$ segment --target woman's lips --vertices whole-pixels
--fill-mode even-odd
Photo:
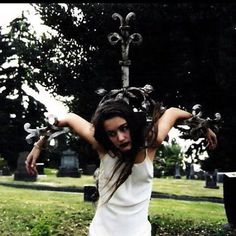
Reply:
[[[131,142],[126,142],[119,145],[120,148],[124,148],[128,146],[130,143]]]

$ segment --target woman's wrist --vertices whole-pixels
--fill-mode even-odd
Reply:
[[[45,136],[41,136],[39,140],[38,141],[34,143],[34,147],[35,147],[40,150],[42,150],[45,143],[47,139],[47,137]]]
[[[40,150],[42,150],[42,148],[36,141],[34,144],[34,148],[35,147]]]

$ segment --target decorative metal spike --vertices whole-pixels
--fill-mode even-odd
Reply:
[[[67,133],[71,130],[67,127],[59,127],[55,126],[55,122],[58,120],[54,117],[48,119],[48,126],[34,129],[30,128],[31,125],[29,123],[25,123],[24,126],[25,131],[29,133],[26,137],[26,139],[27,143],[32,144],[34,139],[38,139],[41,136],[45,136],[47,139],[45,146],[50,147],[50,144],[49,144],[52,139],[55,139],[55,142],[57,142],[56,138],[61,135]],[[50,122],[55,121],[52,123]],[[55,148],[57,147],[55,146],[54,146]],[[52,150],[52,147],[51,148]]]

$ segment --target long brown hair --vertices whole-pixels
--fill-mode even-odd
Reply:
[[[134,164],[137,153],[142,149],[155,145],[157,131],[154,124],[160,116],[161,110],[160,104],[156,104],[154,111],[154,116],[151,122],[147,123],[145,113],[134,112],[132,108],[129,104],[123,100],[110,99],[98,107],[94,114],[92,118],[92,122],[95,128],[94,135],[95,138],[98,142],[108,153],[110,151],[119,158],[110,179],[111,180],[117,171],[120,169],[120,172],[114,184],[114,189],[109,197],[107,201],[109,200],[122,183],[124,183],[132,171],[132,168]],[[132,142],[132,146],[131,150],[124,153],[117,149],[110,140],[104,128],[104,124],[105,120],[112,118],[118,116],[126,120],[129,128]]]

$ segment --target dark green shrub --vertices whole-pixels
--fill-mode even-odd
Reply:
[[[226,232],[223,228],[223,222],[215,223],[211,223],[203,221],[197,224],[190,220],[175,219],[174,216],[169,216],[161,217],[157,215],[155,215],[150,218],[150,219],[152,226],[152,236],[191,236],[231,236],[235,235],[231,232]]]
[[[39,223],[34,226],[31,232],[31,235],[34,236],[51,236],[50,227],[46,222],[42,221],[39,222]]]

